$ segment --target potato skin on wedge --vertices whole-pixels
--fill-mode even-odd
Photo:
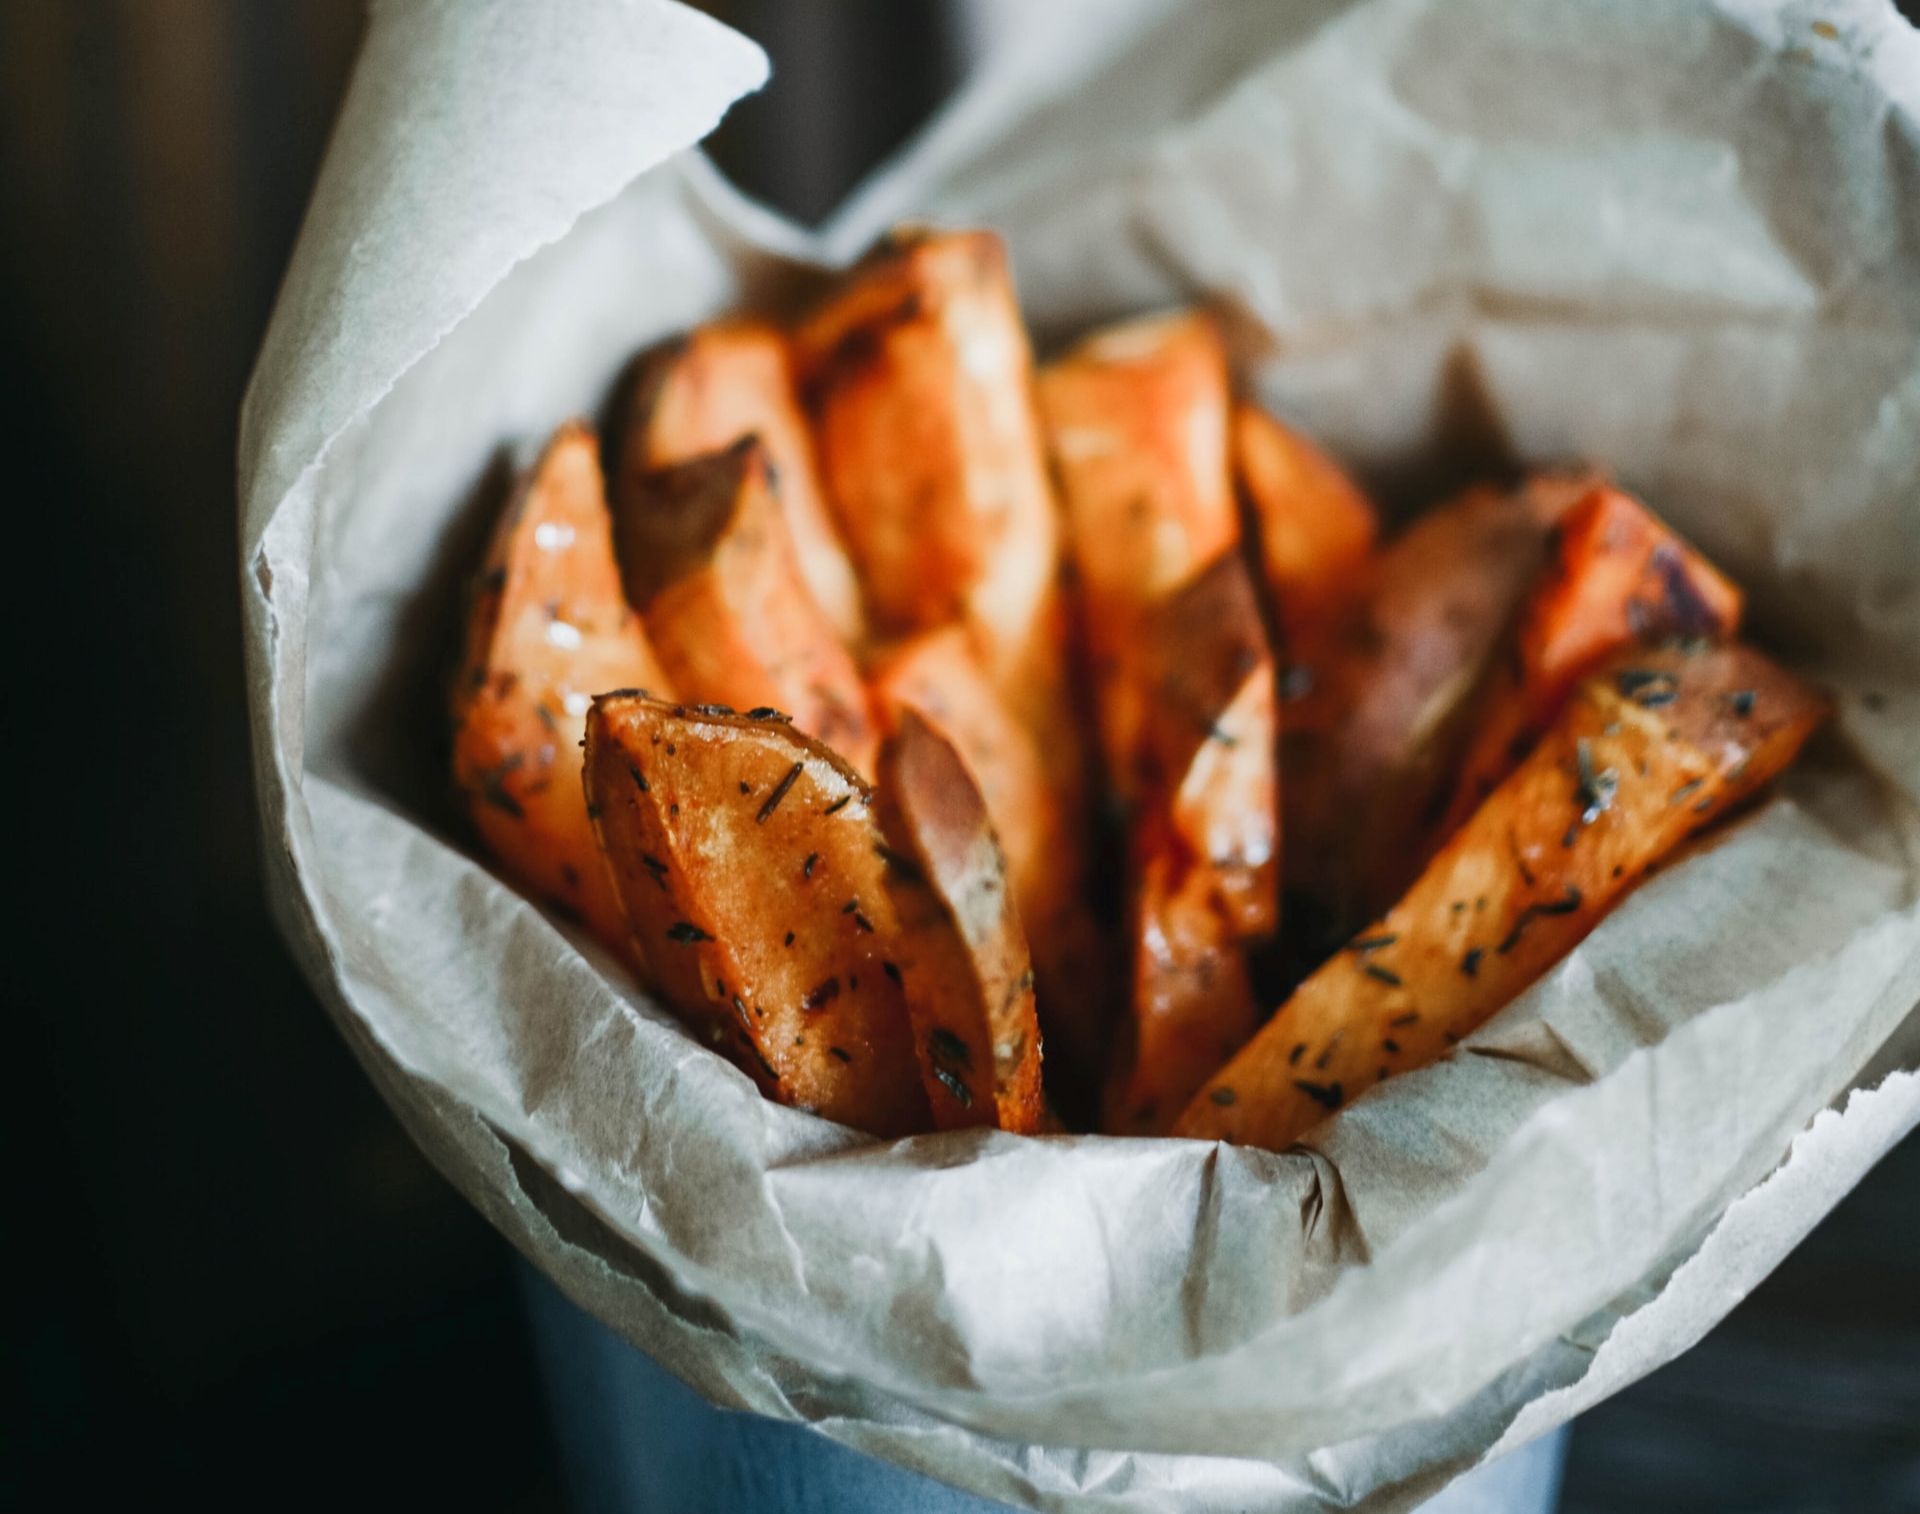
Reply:
[[[1023,1134],[1039,1130],[1044,1110],[1041,1080],[1041,1042],[1029,954],[1003,857],[981,793],[953,744],[910,708],[903,711],[879,758],[878,819],[892,855],[884,877],[900,930],[893,960],[904,981],[922,1079],[935,1122],[943,1130],[984,1124]]]
[[[1430,1063],[1497,1012],[1578,944],[1611,908],[1688,836],[1720,817],[1782,769],[1828,713],[1828,700],[1749,648],[1630,650],[1579,685],[1546,738],[1441,850],[1402,900],[1307,980],[1252,1042],[1191,1101],[1174,1134],[1280,1149],[1380,1080]]]
[[[888,731],[897,731],[909,714],[917,715],[952,743],[979,789],[1004,854],[1018,909],[1029,934],[1039,1015],[1049,1052],[1049,1075],[1083,1083],[1090,1095],[1101,1079],[1110,1018],[1110,982],[1105,947],[1089,906],[1082,840],[1050,788],[1047,767],[1033,737],[991,683],[962,627],[950,627],[919,635],[896,647],[873,673],[870,685],[879,719]]]
[[[930,1130],[932,1120],[918,1070],[904,988],[892,956],[900,940],[868,786],[838,754],[781,719],[666,703],[632,691],[598,698],[587,719],[586,780],[597,835],[632,930],[652,961],[665,999],[707,1042],[741,1067],[768,1096],[884,1138]]]
[[[1637,641],[1672,636],[1734,637],[1744,608],[1742,592],[1637,499],[1598,480],[1557,520],[1549,558],[1518,612],[1505,655],[1496,660],[1486,689],[1476,700],[1472,736],[1455,783],[1452,800],[1432,842],[1436,847],[1474,811],[1539,738],[1580,676],[1609,655]]]
[[[671,687],[623,594],[614,560],[596,439],[586,425],[563,425],[518,482],[496,529],[469,610],[464,661],[453,692],[453,775],[485,844],[506,870],[531,893],[584,922],[602,941],[624,950],[628,942],[624,917],[597,852],[579,774],[579,746],[591,697],[610,688],[641,686],[667,692]]]
[[[1287,886],[1324,901],[1344,937],[1398,896],[1428,855],[1424,840],[1448,798],[1447,782],[1466,735],[1465,723],[1506,627],[1543,561],[1562,496],[1477,486],[1416,520],[1373,560],[1368,588],[1341,618],[1315,627],[1289,651],[1282,738]]]
[[[1258,543],[1260,560],[1285,643],[1290,644],[1364,588],[1366,566],[1376,545],[1378,521],[1371,503],[1344,470],[1316,445],[1257,406],[1244,400],[1233,407],[1232,449],[1236,478]]]
[[[615,510],[615,540],[627,596],[645,617],[652,643],[676,691],[685,698],[743,708],[772,707],[789,713],[799,728],[832,746],[863,773],[871,773],[877,742],[864,685],[848,651],[802,580],[779,498],[780,478],[759,438],[749,436],[718,452],[629,480]]]
[[[859,584],[826,502],[805,417],[799,404],[787,339],[777,328],[759,319],[735,318],[707,324],[641,354],[625,374],[615,406],[616,428],[610,439],[610,491],[616,507],[649,473],[727,448],[747,435],[758,435],[778,481],[777,496],[792,540],[800,576],[842,641],[858,647],[866,632]]]

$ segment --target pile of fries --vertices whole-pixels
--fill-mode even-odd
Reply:
[[[637,357],[602,429],[566,424],[517,484],[477,581],[454,698],[453,771],[485,846],[526,892],[589,929],[768,1097],[884,1137],[969,1126],[1219,1138],[1280,1150],[1379,1081],[1434,1061],[1540,977],[1685,839],[1737,807],[1788,764],[1828,711],[1823,697],[1736,640],[1742,593],[1639,502],[1595,475],[1469,489],[1382,543],[1371,503],[1329,456],[1235,393],[1221,336],[1203,311],[1162,314],[1097,331],[1036,372],[1001,244],[991,233],[911,229],[891,236],[795,325],[721,320]]]

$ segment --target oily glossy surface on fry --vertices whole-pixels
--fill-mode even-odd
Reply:
[[[1418,870],[1454,758],[1466,735],[1463,724],[1505,627],[1543,561],[1560,499],[1477,486],[1416,520],[1374,559],[1369,587],[1345,615],[1316,628],[1289,652],[1288,695],[1281,712],[1287,885],[1323,900],[1345,934],[1392,901]]]
[[[689,699],[749,708],[773,707],[791,715],[800,729],[830,744],[863,773],[871,773],[877,742],[865,690],[851,656],[802,580],[779,497],[780,478],[758,438],[749,436],[723,451],[631,479],[615,510],[615,539],[628,599],[644,613],[652,642],[676,692]]]
[[[798,401],[786,337],[776,327],[751,318],[738,318],[709,323],[640,355],[624,378],[616,405],[617,431],[610,438],[610,492],[616,506],[648,473],[729,447],[747,435],[758,435],[779,483],[777,494],[793,543],[800,575],[842,640],[857,646],[866,630],[859,585],[825,500],[815,462],[812,439]]]
[[[734,1060],[770,1097],[885,1138],[930,1129],[902,982],[888,966],[901,935],[885,885],[881,840],[870,813],[871,791],[839,755],[775,717],[755,718],[619,693],[596,700],[587,722],[587,787],[598,835],[633,931],[653,962],[665,999],[709,1044]]]
[[[1738,631],[1743,605],[1741,592],[1637,499],[1603,482],[1595,482],[1558,520],[1549,557],[1517,615],[1506,654],[1496,660],[1486,691],[1476,700],[1472,736],[1454,788],[1452,802],[1432,841],[1435,846],[1460,825],[1531,748],[1581,675],[1611,653],[1638,640],[1668,636],[1732,637]]]
[[[1311,441],[1250,402],[1234,405],[1231,438],[1234,469],[1259,550],[1260,560],[1284,639],[1290,643],[1364,586],[1365,566],[1374,549],[1379,524],[1371,504],[1345,471]]]
[[[1614,904],[1684,839],[1714,821],[1782,769],[1828,712],[1826,699],[1749,648],[1688,646],[1629,651],[1580,684],[1546,738],[1435,857],[1403,899],[1305,982],[1252,1042],[1193,1099],[1174,1133],[1282,1149],[1331,1112],[1391,1075],[1426,1065],[1497,1012],[1581,941]]]
[[[955,746],[913,710],[905,709],[881,753],[878,796],[880,827],[895,857],[884,873],[901,932],[894,959],[904,981],[922,1079],[935,1122],[942,1130],[982,1124],[1027,1134],[1039,1129],[1042,1114],[1041,1041],[1027,941],[986,804]]]
[[[585,426],[562,426],[533,467],[520,479],[495,534],[469,610],[465,659],[454,693],[453,776],[491,853],[532,894],[581,919],[608,944],[625,946],[625,922],[596,848],[581,786],[579,745],[592,695],[619,687],[670,688],[639,621],[626,604],[615,564],[595,438]]]

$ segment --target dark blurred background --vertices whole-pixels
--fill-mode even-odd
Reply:
[[[425,1165],[364,1081],[275,938],[262,899],[242,688],[233,476],[237,408],[365,22],[361,0],[5,0],[0,6],[0,413],[16,539],[14,772],[50,779],[40,798],[14,787],[16,854],[29,860],[13,990],[11,1142],[24,1203],[10,1203],[8,1478],[22,1490],[55,1471],[62,1505],[177,1490],[205,1506],[334,1500],[542,1511],[567,1506],[504,1243]],[[1694,1353],[1590,1415],[1576,1431],[1566,1510],[1920,1510],[1920,1142],[1910,1138],[1793,1258]],[[770,89],[738,106],[709,145],[739,183],[800,219],[819,220],[866,167],[906,136],[983,51],[1013,34],[1020,0],[718,0],[706,7],[764,43],[776,65]],[[44,716],[48,747],[22,747]]]

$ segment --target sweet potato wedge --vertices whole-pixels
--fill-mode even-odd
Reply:
[[[878,744],[865,689],[850,655],[800,577],[778,492],[780,479],[758,437],[749,436],[718,452],[629,480],[615,510],[615,541],[628,600],[643,614],[656,651],[676,692],[688,699],[743,708],[771,707],[788,713],[801,730],[833,746],[861,773],[870,773]]]
[[[1239,526],[1228,462],[1228,374],[1224,346],[1211,319],[1199,311],[1183,311],[1109,327],[1094,334],[1039,373],[1039,400],[1067,520],[1092,665],[1103,750],[1110,781],[1123,796],[1131,795],[1142,720],[1141,681],[1127,666],[1145,614],[1238,540]]]
[[[1015,297],[1003,243],[995,234],[908,228],[887,237],[795,331],[793,340],[804,403],[813,421],[823,482],[863,584],[870,615],[878,633],[893,637],[956,622],[966,624],[993,684],[1035,738],[1060,807],[1082,828],[1085,759],[1068,678],[1069,619],[1059,594],[1060,530],[1034,402],[1031,351]]]
[[[1343,938],[1401,893],[1427,854],[1422,840],[1448,798],[1447,779],[1466,735],[1464,722],[1503,631],[1544,558],[1559,498],[1481,486],[1420,517],[1373,561],[1368,588],[1345,617],[1313,628],[1304,644],[1291,647],[1282,714],[1287,885],[1323,901]]]
[[[752,318],[736,318],[708,324],[639,355],[623,380],[615,407],[617,429],[610,438],[610,493],[617,509],[626,493],[658,470],[724,449],[747,435],[758,435],[778,481],[778,497],[794,547],[800,576],[844,643],[858,647],[866,632],[859,584],[828,507],[818,475],[811,436],[798,401],[787,340],[777,328]]]
[[[978,785],[1004,853],[1018,908],[1029,933],[1040,1021],[1049,1051],[1049,1078],[1064,1076],[1094,1089],[1102,1075],[1110,1013],[1104,946],[1088,904],[1083,850],[1071,816],[1064,813],[1049,785],[1045,764],[1033,738],[989,681],[963,628],[957,626],[921,634],[898,646],[876,669],[870,683],[879,720],[888,731],[897,730],[909,711],[919,716],[951,741]]]
[[[1195,1097],[1174,1133],[1281,1149],[1346,1102],[1389,1076],[1428,1064],[1502,1008],[1588,934],[1614,904],[1689,835],[1721,816],[1782,769],[1828,713],[1825,698],[1749,648],[1691,643],[1658,650],[1633,649],[1581,683],[1544,739],[1436,856],[1403,899],[1305,982],[1254,1040]]]
[[[666,692],[671,687],[622,592],[612,547],[595,436],[578,423],[561,427],[517,484],[494,535],[469,610],[464,662],[454,690],[453,777],[489,850],[525,889],[586,924],[604,942],[625,949],[626,923],[595,846],[579,774],[579,748],[591,696],[614,687],[643,686]]]
[[[1247,563],[1231,549],[1142,620],[1139,653],[1129,664],[1141,675],[1146,720],[1129,852],[1129,916],[1132,977],[1131,1022],[1116,1050],[1105,1099],[1104,1127],[1116,1133],[1163,1133],[1201,1081],[1244,1043],[1257,1022],[1246,962],[1246,941],[1270,934],[1278,925],[1279,830],[1274,668]]]
[[[1559,518],[1549,558],[1516,617],[1505,656],[1495,660],[1487,688],[1476,701],[1472,737],[1455,783],[1452,800],[1431,844],[1436,847],[1468,818],[1540,737],[1581,675],[1610,654],[1641,639],[1675,636],[1734,637],[1744,607],[1742,592],[1637,499],[1603,482],[1596,482]]]
[[[1375,548],[1379,525],[1372,505],[1339,465],[1311,442],[1252,403],[1236,403],[1232,418],[1232,453],[1236,477],[1254,529],[1268,589],[1274,603],[1283,639],[1289,645],[1333,614],[1364,585],[1365,567]]]
[[[599,697],[587,719],[586,784],[596,831],[616,889],[668,1002],[711,1046],[728,1056],[770,1097],[885,1138],[926,1131],[933,1121],[917,1068],[905,988],[892,961],[902,936],[886,884],[882,840],[870,814],[871,790],[837,753],[778,717],[737,715],[620,692]]]
[[[1129,926],[1131,949],[1130,1013],[1117,1037],[1103,1105],[1102,1131],[1118,1135],[1165,1134],[1197,1089],[1247,1042],[1258,1025],[1257,1004],[1248,972],[1246,952],[1220,902],[1215,878],[1175,833],[1164,812],[1146,814],[1130,836]]]
[[[983,1124],[1030,1135],[1042,1121],[1041,1041],[1028,948],[1000,848],[979,788],[952,743],[908,708],[880,752],[878,819],[891,853],[883,875],[900,931],[892,960],[904,983],[922,1080],[935,1123],[941,1130]]]

